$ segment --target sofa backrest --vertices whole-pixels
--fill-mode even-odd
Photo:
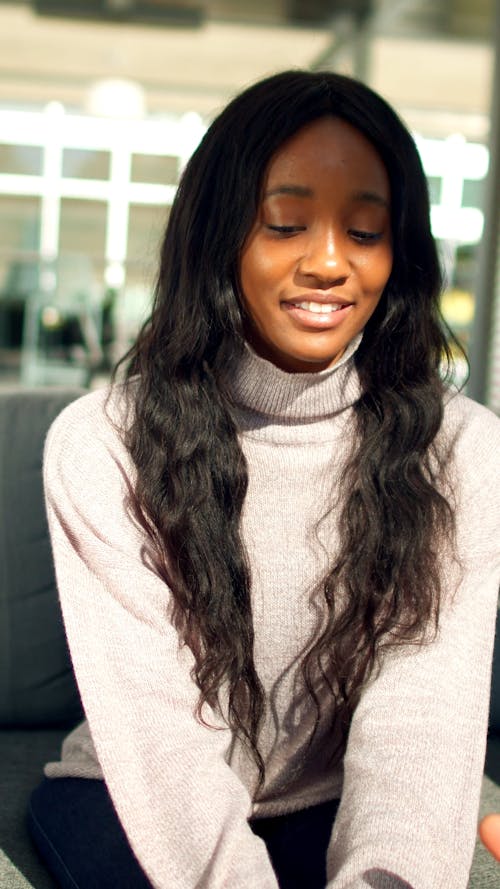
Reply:
[[[84,392],[76,389],[17,389],[0,392],[0,726],[43,726],[74,723],[81,714],[81,706],[68,653],[58,600],[43,496],[42,475],[43,447],[47,431],[53,420],[67,404]]]

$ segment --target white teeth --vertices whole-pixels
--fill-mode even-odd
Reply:
[[[305,302],[295,303],[294,305],[299,308],[307,311],[320,314],[321,313],[325,313],[325,314],[334,312],[342,308],[342,305],[332,303],[328,304],[324,304],[315,302]]]

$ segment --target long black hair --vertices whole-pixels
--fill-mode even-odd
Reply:
[[[363,84],[332,72],[312,73],[297,70],[277,74],[254,85],[233,100],[210,127],[183,173],[165,233],[152,313],[126,358],[126,386],[134,414],[125,438],[138,473],[131,505],[154,545],[157,568],[171,590],[171,616],[182,640],[195,654],[194,678],[200,690],[198,717],[205,702],[216,708],[224,688],[229,724],[249,746],[263,776],[263,764],[258,747],[258,730],[266,702],[254,664],[250,569],[240,534],[240,516],[247,488],[247,473],[225,369],[243,347],[243,309],[240,298],[239,265],[242,248],[256,216],[264,175],[274,153],[305,124],[325,115],[339,116],[363,133],[380,155],[390,178],[393,262],[391,275],[354,358],[361,382],[361,395],[354,407],[353,448],[343,476],[340,517],[343,544],[318,592],[324,614],[323,624],[303,660],[303,679],[318,708],[320,686],[325,683],[332,693],[334,721],[343,727],[340,756],[354,709],[385,645],[425,641],[437,624],[441,594],[437,549],[452,535],[453,514],[445,488],[447,454],[437,446],[443,410],[442,362],[449,354],[439,315],[440,267],[430,228],[426,181],[414,141],[390,105]]]

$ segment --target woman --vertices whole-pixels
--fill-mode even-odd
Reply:
[[[212,125],[184,172],[166,231],[152,315],[128,356],[126,382],[77,401],[58,418],[48,438],[45,471],[48,510],[64,619],[87,719],[65,742],[61,763],[51,763],[30,807],[33,836],[61,885],[219,889],[409,887],[466,887],[474,842],[486,733],[489,681],[498,581],[498,494],[493,479],[500,424],[490,412],[446,388],[440,372],[448,351],[439,320],[440,272],[430,228],[426,184],[414,142],[391,108],[365,86],[336,74],[293,71],[271,77],[238,96]]]

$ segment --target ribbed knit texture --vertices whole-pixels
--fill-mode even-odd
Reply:
[[[352,356],[357,340],[334,368],[319,374],[285,374],[247,349],[231,382],[250,474],[242,520],[242,532],[251,563],[256,666],[269,702],[260,745],[266,762],[266,784],[256,797],[256,769],[218,715],[204,711],[216,731],[198,723],[193,715],[199,692],[191,680],[192,654],[181,646],[168,618],[169,590],[149,566],[145,536],[128,515],[123,502],[134,476],[130,458],[103,408],[107,391],[94,392],[69,406],[53,425],[47,442],[45,472],[48,511],[60,596],[72,656],[88,721],[65,740],[62,761],[46,767],[48,776],[104,777],[133,849],[155,888],[167,889],[278,889],[264,843],[252,833],[246,819],[291,811],[342,796],[328,855],[328,889],[405,889],[465,889],[473,851],[485,745],[493,635],[500,573],[500,515],[498,466],[500,423],[488,410],[458,395],[449,400],[442,436],[454,437],[458,546],[464,575],[457,591],[457,570],[442,557],[444,604],[437,641],[423,647],[410,646],[387,654],[377,680],[368,685],[356,710],[342,767],[330,768],[331,739],[322,724],[310,749],[306,746],[316,710],[298,682],[298,663],[318,624],[314,590],[338,544],[337,515],[318,524],[331,502],[351,439],[352,406],[360,390]],[[119,421],[121,390],[117,386],[108,409]]]

